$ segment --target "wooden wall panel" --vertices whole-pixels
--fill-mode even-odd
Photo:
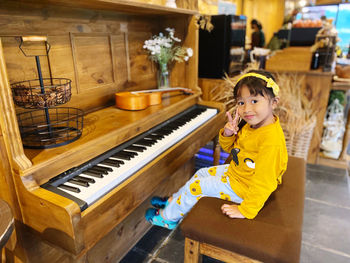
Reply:
[[[48,37],[48,41],[51,45],[51,48],[49,52],[49,59],[51,66],[51,73],[54,78],[67,78],[73,81],[72,87],[72,91],[73,97],[76,93],[76,87],[75,83],[74,66],[72,58],[71,60],[72,55],[72,51],[69,34],[63,34],[65,35],[60,35],[56,36],[54,35]],[[47,65],[43,65],[42,68],[47,71]]]
[[[129,85],[125,88],[142,90],[145,89],[156,88],[156,70],[152,62],[148,59],[148,55],[143,48],[144,41],[151,38],[151,32],[139,32],[129,31],[128,36],[129,43],[130,63],[130,78]]]
[[[57,78],[68,78],[72,80],[72,100],[63,106],[76,107],[88,112],[114,104],[114,93],[118,91],[152,89],[156,88],[156,65],[149,60],[143,46],[144,41],[168,27],[175,27],[177,36],[184,40],[188,21],[186,17],[169,17],[163,19],[158,17],[136,16],[112,13],[105,11],[98,11],[60,7],[50,7],[24,3],[21,7],[10,1],[5,1],[2,5],[9,8],[0,10],[0,34],[3,38],[5,59],[10,83],[38,78],[34,57],[25,57],[19,49],[19,36],[28,35],[46,35],[51,46],[49,55],[52,77]],[[174,82],[174,86],[185,86],[186,81],[183,77],[185,73],[186,63],[176,63],[171,78]],[[47,57],[40,57],[41,67],[44,77],[50,77]],[[24,110],[18,107],[17,112],[21,112]]]
[[[26,80],[38,79],[37,67],[36,66],[35,57],[27,57],[23,54],[19,48],[20,42],[20,37],[3,37],[2,40],[9,80],[10,83],[18,82]],[[34,45],[23,44],[23,49],[27,55],[36,54],[41,54],[45,53],[45,46],[43,41]],[[44,78],[50,77],[48,67],[48,62],[47,57],[40,56],[40,62],[42,70],[42,74]]]
[[[111,86],[114,82],[114,73],[113,62],[110,38],[107,34],[98,35],[87,33],[85,34],[70,34],[71,38],[74,64],[76,76],[75,80],[76,82],[76,89],[77,93],[85,92],[91,89],[98,89],[105,88],[105,86]]]
[[[170,82],[173,87],[182,87],[189,88],[187,77],[191,78],[196,84],[192,86],[197,86],[197,82],[196,80],[198,74],[192,75],[194,74],[186,74],[185,72],[188,67],[189,63],[191,63],[196,60],[195,54],[189,61],[179,62],[174,62],[176,61],[171,62],[169,68],[171,72]],[[164,24],[171,28],[175,28],[175,36],[181,39],[181,45],[185,47],[189,47],[196,46],[195,42],[190,39],[195,38],[194,32],[190,33],[188,31],[187,24],[190,21],[176,20],[171,18],[167,18],[164,22]],[[164,31],[165,27],[162,30]],[[186,78],[183,77],[186,76]],[[196,68],[198,67],[193,67]]]
[[[112,53],[115,72],[114,73],[114,78],[117,84],[117,86],[121,86],[123,84],[127,81],[127,74],[128,74],[127,70],[126,61],[127,59],[125,45],[125,37],[124,33],[122,34],[116,35],[112,35],[110,36],[112,45]]]

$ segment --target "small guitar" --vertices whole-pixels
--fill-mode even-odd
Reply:
[[[169,88],[167,89],[160,89],[146,90],[127,92],[120,92],[115,94],[116,107],[126,110],[143,110],[149,106],[161,104],[162,100],[162,94],[168,92],[178,91],[182,91],[186,94],[193,94],[193,91],[191,89],[179,88]]]

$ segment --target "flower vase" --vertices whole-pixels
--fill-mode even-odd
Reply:
[[[159,64],[159,68],[157,73],[158,89],[165,89],[170,87],[169,78],[169,73],[168,68],[166,63],[161,63],[163,64]]]

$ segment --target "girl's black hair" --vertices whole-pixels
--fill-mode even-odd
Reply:
[[[237,98],[240,94],[240,90],[243,85],[247,86],[251,94],[255,96],[259,94],[259,95],[264,96],[266,95],[270,97],[270,98],[274,98],[275,96],[273,92],[272,88],[268,88],[266,87],[267,83],[262,79],[252,76],[247,76],[239,81],[235,86],[233,92],[234,98],[237,99]],[[251,70],[247,73],[256,73],[272,79],[275,81],[275,79],[271,73],[266,71],[260,70]]]

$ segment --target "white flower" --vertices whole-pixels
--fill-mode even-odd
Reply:
[[[192,48],[187,48],[187,53],[188,57],[192,57],[193,56],[193,52]]]
[[[165,35],[161,32],[157,35],[152,36],[152,38],[145,41],[143,47],[143,48],[149,52],[149,58],[153,61],[157,62],[161,64],[166,64],[172,61],[177,61],[179,62],[184,61],[188,61],[189,57],[193,56],[193,49],[179,46],[177,43],[181,42],[181,39],[175,37],[175,30],[172,28],[166,28],[167,35]]]

